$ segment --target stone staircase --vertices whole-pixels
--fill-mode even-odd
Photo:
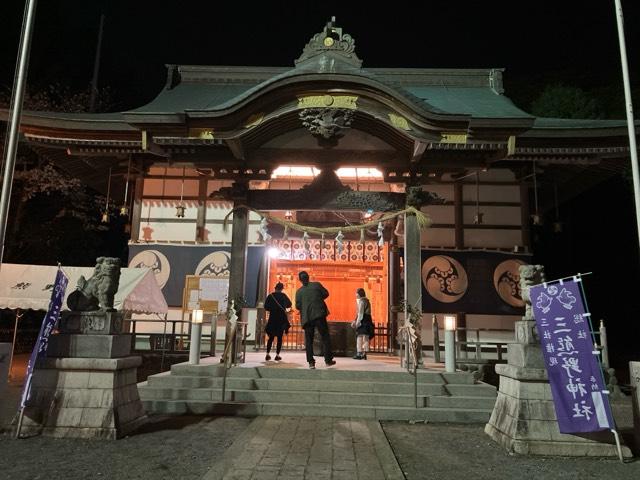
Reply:
[[[178,364],[172,366],[171,371],[149,377],[147,381],[138,384],[139,394],[148,413],[159,414],[237,415],[244,416],[274,415],[303,416],[352,417],[385,420],[406,420],[461,423],[486,423],[490,418],[496,396],[496,388],[488,384],[475,382],[471,374],[460,372],[450,374],[430,371],[418,371],[418,409],[415,405],[414,376],[404,371],[379,371],[258,367],[232,367],[227,374],[225,401],[221,400],[224,369],[219,365],[200,365]]]

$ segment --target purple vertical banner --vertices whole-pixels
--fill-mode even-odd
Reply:
[[[59,318],[67,286],[69,280],[60,268],[57,272],[47,313],[42,323],[37,341],[31,354],[27,368],[26,379],[22,394],[21,403],[21,408],[24,408],[30,396],[33,371],[38,360],[46,356],[46,352],[48,347],[49,336],[56,324]]]
[[[594,347],[591,331],[590,313],[586,311],[582,295],[581,278],[570,280],[543,284],[530,287],[530,296],[544,357],[560,432],[565,433],[591,432],[615,428],[599,362],[598,353]]]

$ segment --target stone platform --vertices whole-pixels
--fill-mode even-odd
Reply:
[[[80,358],[50,358],[45,360],[34,373],[32,388],[32,398],[25,410],[21,433],[26,436],[40,434],[57,437],[88,438],[104,438],[115,439],[126,435],[146,421],[146,416],[139,398],[136,383],[136,369],[141,363],[141,358],[130,356],[116,359]]]
[[[419,370],[417,376],[417,407],[415,393],[416,377],[400,368],[398,358],[385,355],[370,355],[369,360],[361,361],[348,358],[338,358],[335,366],[325,368],[323,360],[317,361],[315,370],[308,370],[304,353],[284,352],[282,362],[264,361],[264,353],[247,353],[247,363],[228,370],[225,398],[221,398],[224,370],[216,357],[205,358],[200,365],[179,364],[173,365],[170,372],[151,376],[139,385],[140,396],[148,413],[161,414],[223,414],[247,416],[274,415],[308,416],[465,423],[482,423],[489,419],[495,400],[495,387],[476,381],[472,374],[464,372],[445,373],[440,365]]]

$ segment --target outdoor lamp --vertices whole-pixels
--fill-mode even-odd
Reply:
[[[444,316],[445,324],[445,330],[450,331],[455,331],[456,329],[456,316],[452,315],[446,315]]]
[[[191,311],[191,332],[190,339],[189,360],[189,364],[197,365],[200,361],[201,339],[203,316],[203,309],[197,308]]]
[[[201,324],[203,321],[203,310],[201,309],[194,309],[192,312],[191,320],[192,318],[192,323]]]
[[[444,315],[445,331],[445,372],[455,372],[455,342],[456,316],[452,315]]]
[[[178,205],[176,208],[176,217],[179,218],[184,218],[185,214],[186,207],[183,205]]]
[[[279,257],[280,255],[280,250],[276,247],[272,247],[268,249],[267,253],[270,258],[274,259]]]

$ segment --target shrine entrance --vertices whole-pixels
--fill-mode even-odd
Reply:
[[[387,352],[390,343],[388,337],[388,307],[389,303],[388,280],[387,244],[381,247],[375,241],[344,241],[343,252],[337,252],[334,241],[325,241],[321,247],[321,240],[309,240],[306,250],[303,240],[297,239],[273,241],[270,248],[268,287],[271,291],[277,282],[283,282],[284,291],[295,304],[295,294],[300,285],[297,274],[303,270],[308,272],[312,281],[320,281],[331,294],[326,300],[330,313],[327,319],[338,354],[347,354],[356,345],[350,323],[356,317],[356,290],[363,287],[371,303],[373,320],[376,327],[376,335],[372,344],[372,351]],[[294,309],[292,319],[292,330],[285,340],[285,347],[292,349],[304,348],[304,337],[300,324],[299,312]]]

